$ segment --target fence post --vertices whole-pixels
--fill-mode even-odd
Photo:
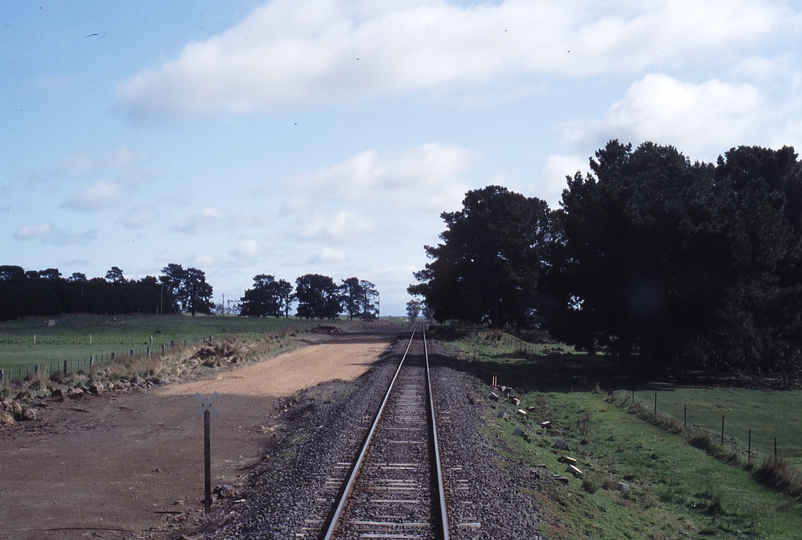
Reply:
[[[751,463],[751,429],[749,429],[748,432],[748,463]]]
[[[724,416],[722,416],[721,435],[721,445],[723,448],[724,442]]]
[[[0,369],[0,381],[3,381],[4,379],[4,370]]]
[[[69,372],[67,371],[68,361],[66,360],[64,360],[64,364],[63,375],[67,376],[65,375]]]
[[[89,363],[90,361],[90,370],[94,365],[95,357],[96,356],[92,355],[90,357]]]
[[[39,364],[35,365],[35,372],[34,374],[37,379],[39,376],[40,368]]]

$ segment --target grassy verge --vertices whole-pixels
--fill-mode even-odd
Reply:
[[[626,406],[621,398],[594,390],[592,369],[555,367],[552,362],[522,354],[502,340],[489,340],[478,334],[449,335],[448,348],[461,354],[472,372],[498,374],[500,385],[513,381],[520,404],[488,399],[490,388],[476,381],[476,397],[483,400],[482,431],[503,458],[500,463],[519,479],[520,488],[530,494],[542,508],[544,537],[551,539],[595,538],[799,538],[802,530],[802,507],[798,499],[764,487],[756,474],[730,453],[717,454],[717,445],[691,444],[692,439],[703,435],[685,432],[677,422],[658,417],[643,419],[638,411],[646,408]],[[575,458],[582,475],[567,473],[566,457]],[[558,438],[567,444],[567,451],[554,446]],[[524,431],[528,439],[513,435],[517,427]],[[540,422],[551,421],[551,429],[540,427]],[[508,412],[509,418],[499,418],[499,411]],[[528,411],[526,416],[517,413],[518,408]]]
[[[645,391],[635,392],[635,399],[652,408],[655,392],[657,396],[658,411],[672,416],[685,423],[686,413],[688,430],[698,428],[709,432],[717,444],[721,444],[721,426],[724,419],[724,448],[737,454],[742,461],[749,461],[748,448],[751,437],[752,460],[756,465],[774,457],[774,438],[777,440],[778,458],[797,470],[802,470],[802,420],[799,416],[799,404],[802,400],[802,390],[773,390],[738,388],[688,387],[664,384],[655,384]]]

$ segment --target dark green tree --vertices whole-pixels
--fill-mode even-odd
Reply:
[[[438,320],[457,319],[467,320],[500,328],[510,324],[517,326],[528,325],[534,322],[537,308],[538,281],[547,265],[548,246],[556,233],[552,213],[545,202],[536,198],[528,198],[499,186],[489,186],[482,189],[469,191],[463,201],[463,209],[456,212],[445,212],[440,215],[448,227],[439,235],[443,243],[433,246],[425,246],[426,254],[432,261],[414,275],[419,284],[411,285],[407,290],[414,296],[422,296]]]
[[[714,365],[735,370],[755,368],[755,357],[766,366],[794,365],[800,340],[791,337],[800,324],[791,307],[800,301],[799,210],[799,169],[792,150],[733,149],[715,166],[691,162],[674,148],[645,143],[635,149],[611,140],[590,163],[592,174],[569,177],[559,216],[565,235],[554,249],[548,287],[553,297],[548,314],[552,331],[565,341],[591,349],[604,348],[620,356],[627,367],[633,352],[642,371],[661,372],[668,366],[687,367]]]
[[[113,284],[121,284],[126,282],[126,280],[121,269],[113,265],[110,270],[107,271],[105,277],[107,281]]]
[[[410,324],[414,324],[421,312],[422,303],[417,299],[413,299],[408,301],[406,305],[406,311]]]
[[[377,308],[375,302],[379,295],[373,283],[365,280],[360,280],[356,277],[352,277],[341,281],[344,283],[340,286],[343,307],[351,320],[355,318],[366,320],[377,318]]]
[[[163,293],[162,304],[163,308],[169,313],[178,313],[182,310],[183,290],[182,285],[186,277],[186,271],[182,265],[171,263],[162,269],[162,275],[158,278],[163,287],[162,292]]]
[[[337,318],[342,311],[339,288],[330,277],[317,274],[307,274],[296,279],[296,289],[294,297],[298,304],[296,316],[307,318],[319,318],[332,319]]]
[[[270,316],[279,317],[287,314],[289,307],[287,303],[291,297],[292,285],[284,280],[277,280],[271,275],[260,274],[255,276],[253,288],[246,290],[240,302],[242,316],[260,316],[265,317]]]
[[[212,297],[213,293],[213,287],[206,282],[205,273],[201,270],[194,268],[187,268],[181,291],[185,309],[194,317],[197,313],[206,314],[210,314],[213,307]]]

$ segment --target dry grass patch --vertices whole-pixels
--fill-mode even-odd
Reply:
[[[774,490],[796,497],[802,496],[802,478],[782,460],[766,459],[760,467],[753,472],[754,476],[758,482]]]

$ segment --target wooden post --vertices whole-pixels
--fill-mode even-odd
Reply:
[[[721,446],[725,445],[724,444],[724,416],[722,416],[721,433]]]
[[[34,374],[37,379],[39,376],[40,368],[39,364],[35,365],[35,372]]]
[[[219,412],[211,405],[219,396],[216,391],[210,396],[206,398],[197,392],[194,397],[197,401],[201,403],[201,407],[195,411],[195,417],[197,418],[203,415],[204,419],[204,493],[205,510],[207,514],[211,508],[211,480],[210,435],[210,417],[213,413],[214,417],[219,417]]]
[[[63,375],[67,376],[66,375],[67,373],[68,361],[66,360],[64,360],[64,366]]]
[[[751,429],[749,429],[748,432],[748,463],[751,463],[751,456],[752,458],[751,451]]]
[[[205,501],[205,512],[209,514],[211,507],[211,470],[210,447],[210,412],[208,409],[204,411],[204,461],[205,481],[204,485]]]
[[[0,381],[3,381],[4,379],[4,370],[0,369]]]

